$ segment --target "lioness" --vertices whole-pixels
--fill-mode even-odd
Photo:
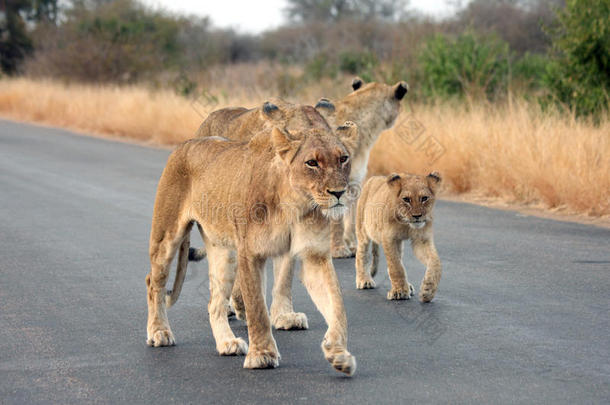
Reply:
[[[391,287],[387,295],[388,300],[409,299],[413,294],[413,287],[408,281],[407,275],[402,263],[402,241],[410,239],[415,256],[427,267],[420,289],[419,296],[422,302],[429,302],[434,298],[441,275],[441,264],[433,241],[432,224],[432,213],[436,195],[441,181],[439,174],[434,172],[425,177],[405,173],[371,177],[364,186],[357,207],[357,217],[356,226],[358,241],[356,260],[356,285],[358,289],[376,288],[373,277],[377,273],[379,249],[379,243],[383,246],[387,261]],[[372,241],[372,262],[370,259],[368,249]]]
[[[170,304],[177,299],[184,276],[188,253],[190,231],[194,222],[198,223],[207,249],[211,297],[208,307],[210,321],[218,352],[223,355],[247,354],[244,368],[262,368],[277,367],[280,357],[272,333],[262,288],[265,258],[286,254],[298,255],[303,261],[302,281],[329,326],[321,346],[325,356],[336,370],[352,375],[356,368],[356,360],[347,350],[347,322],[339,285],[332,262],[329,244],[329,216],[340,215],[344,209],[345,195],[351,163],[348,151],[357,139],[357,127],[352,123],[346,123],[334,132],[318,128],[311,128],[291,134],[277,128],[260,133],[248,142],[232,141],[218,137],[198,138],[185,142],[171,154],[159,182],[154,210],[150,242],[151,273],[146,277],[148,305],[147,344],[157,347],[176,344],[166,314],[166,299]],[[245,304],[250,348],[242,338],[236,338],[228,324],[227,309],[237,267],[239,269],[241,290]],[[175,288],[167,298],[166,284],[172,259],[178,248],[179,254]]]

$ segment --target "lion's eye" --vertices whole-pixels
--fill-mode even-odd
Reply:
[[[318,162],[316,160],[312,159],[311,159],[307,161],[306,160],[305,164],[310,167],[316,167],[318,166]]]
[[[428,201],[429,197],[427,196],[422,196],[420,200],[421,200],[422,203]]]
[[[342,163],[343,165],[343,163],[347,162],[347,161],[349,157],[347,156],[341,156],[339,159],[340,163]]]
[[[405,202],[410,204],[411,202],[411,198],[409,197],[405,197],[404,196],[403,201],[405,201]]]

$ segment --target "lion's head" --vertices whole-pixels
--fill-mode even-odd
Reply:
[[[320,99],[316,105],[316,109],[327,119],[350,120],[356,122],[360,128],[377,135],[381,131],[391,128],[400,112],[400,103],[408,91],[408,86],[406,82],[402,81],[392,85],[374,82],[365,84],[363,80],[357,77],[352,81],[352,87],[354,91],[335,104],[324,98]]]
[[[351,165],[350,156],[356,142],[358,130],[355,124],[347,121],[345,124],[337,128],[334,134],[319,128],[307,129],[290,133],[277,127],[272,130],[272,142],[277,155],[286,166],[288,179],[292,188],[303,197],[308,199],[313,207],[319,207],[322,213],[333,218],[337,218],[344,214],[346,203],[346,193]]]
[[[265,102],[260,110],[259,115],[261,122],[267,122],[268,125],[280,128],[290,132],[297,131],[303,128],[317,128],[330,131],[331,129],[324,117],[320,114],[318,110],[311,106],[291,103],[279,98]]]
[[[433,172],[426,176],[403,173],[399,174],[392,174],[387,177],[387,182],[391,190],[395,191],[396,216],[398,220],[404,223],[408,223],[412,228],[417,229],[423,228],[432,218],[432,211],[434,204],[436,195],[441,183],[441,177],[437,172]]]

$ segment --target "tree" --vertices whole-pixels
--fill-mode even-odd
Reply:
[[[462,30],[466,27],[471,27],[482,33],[495,33],[508,42],[511,48],[519,54],[523,54],[527,52],[540,53],[545,53],[550,45],[550,40],[543,30],[541,25],[547,25],[552,22],[554,17],[552,9],[564,0],[473,0],[463,9],[459,12],[456,22],[458,30]]]
[[[288,6],[285,11],[289,18],[296,21],[305,22],[317,21],[320,22],[334,22],[345,19],[369,19],[376,18],[393,20],[401,17],[407,3],[403,0],[288,0]]]
[[[15,73],[26,55],[32,51],[32,42],[28,34],[26,22],[55,22],[57,18],[57,0],[0,0],[0,66],[3,72],[11,74]]]
[[[608,110],[608,104],[610,92],[610,4],[607,0],[567,0],[565,8],[557,12],[557,26],[548,29],[553,41],[553,55],[554,61],[550,65],[544,80],[558,101],[565,104],[578,115],[595,115]]]

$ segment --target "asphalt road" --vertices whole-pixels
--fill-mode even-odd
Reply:
[[[156,184],[169,152],[72,134],[66,131],[0,121],[0,403],[148,403],[288,403],[610,403],[610,230],[538,218],[466,204],[439,202],[436,209],[435,235],[444,270],[437,298],[429,305],[416,301],[388,302],[385,297],[389,284],[384,270],[377,277],[377,290],[356,291],[354,260],[335,261],[343,289],[349,319],[349,349],[357,358],[359,368],[352,379],[332,370],[319,348],[326,326],[299,282],[295,282],[295,309],[308,313],[310,330],[274,332],[282,358],[279,368],[272,370],[243,370],[243,357],[219,357],[216,352],[207,315],[207,261],[190,265],[182,296],[168,314],[178,345],[167,349],[146,347],[146,306],[144,278],[148,271],[148,239]],[[411,280],[418,288],[424,270],[407,249],[404,260]],[[231,323],[238,336],[247,337],[245,325],[236,319]]]

